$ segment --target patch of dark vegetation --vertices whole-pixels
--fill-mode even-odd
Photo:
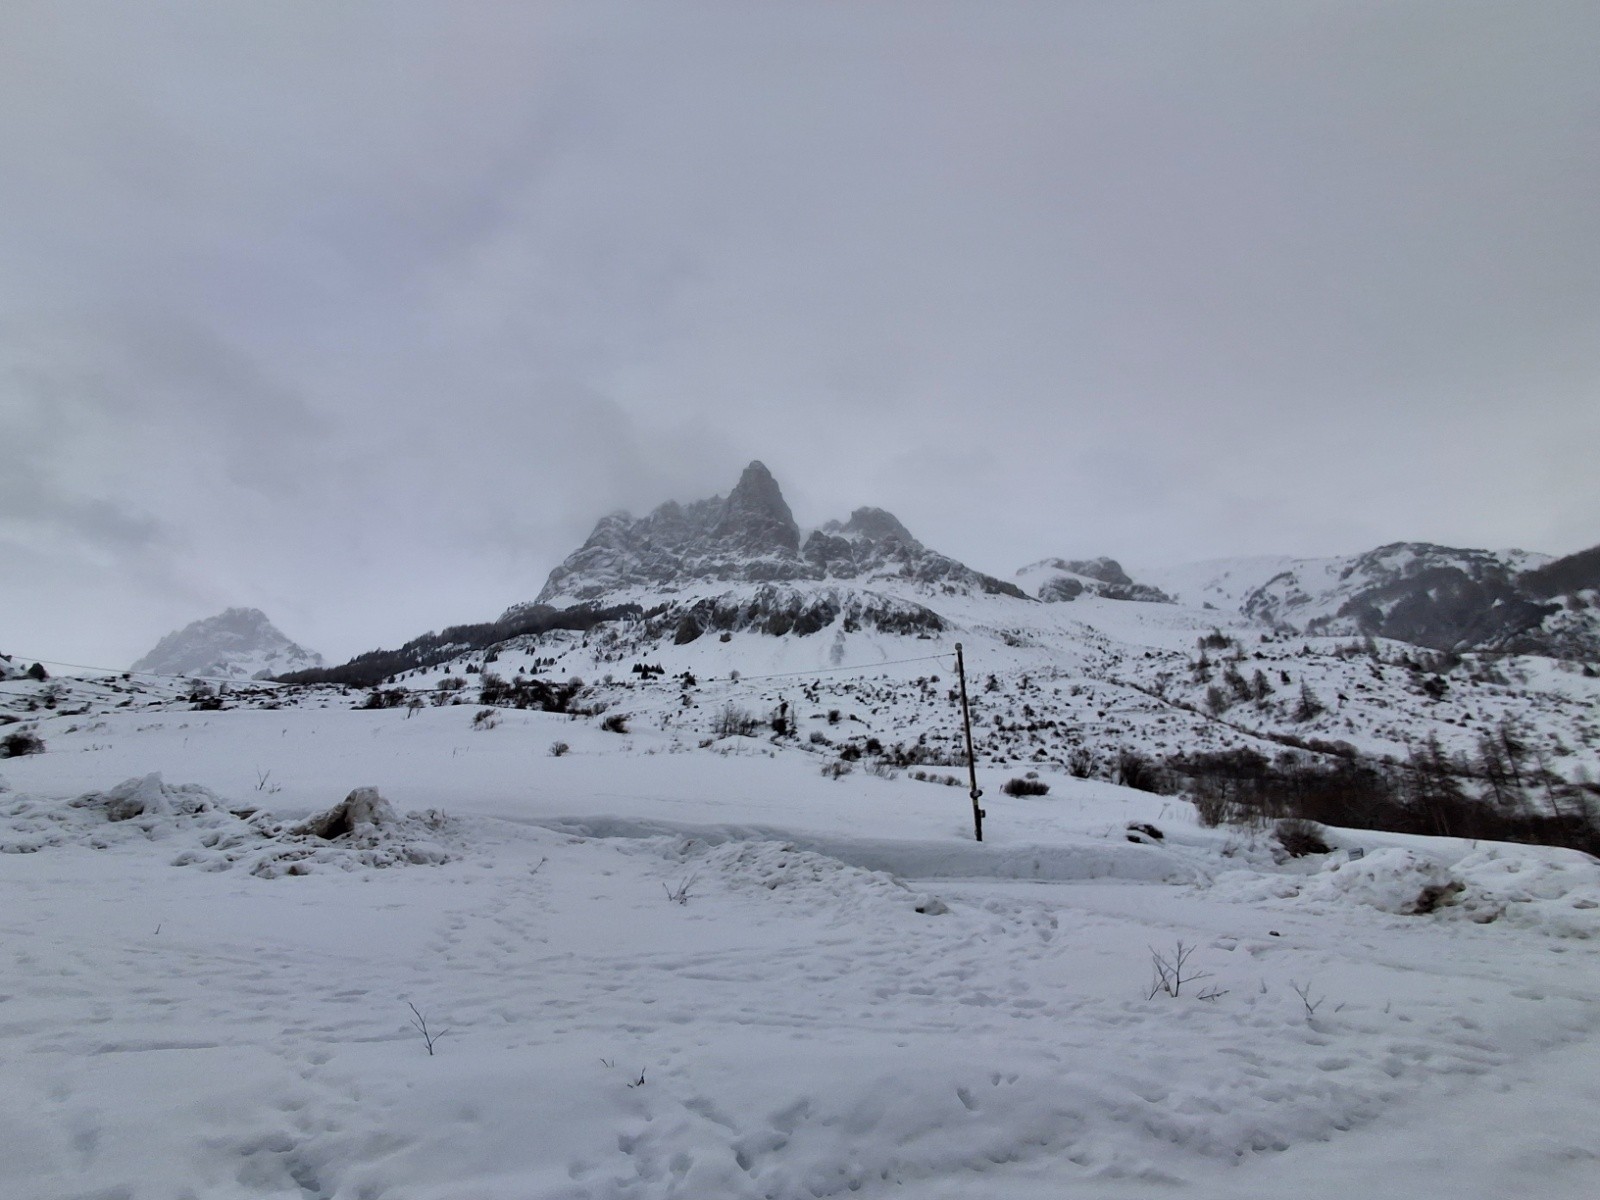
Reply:
[[[1325,829],[1315,822],[1297,818],[1287,818],[1278,821],[1274,827],[1274,838],[1292,858],[1330,853],[1331,847],[1325,840]]]
[[[1167,794],[1172,790],[1169,775],[1148,757],[1130,748],[1123,748],[1118,755],[1116,766],[1116,782],[1134,789],[1159,794]]]
[[[376,650],[364,653],[339,666],[292,672],[277,678],[279,682],[303,684],[329,683],[358,687],[375,687],[404,672],[441,664],[468,652],[487,649],[516,637],[542,634],[555,630],[585,632],[605,622],[641,619],[643,608],[634,604],[605,607],[582,605],[560,610],[545,606],[530,606],[501,621],[450,627],[439,633],[428,633],[395,650]]]
[[[1560,846],[1600,855],[1600,786],[1589,782],[1569,782],[1556,775],[1512,726],[1483,732],[1476,756],[1448,754],[1435,737],[1413,748],[1406,762],[1366,758],[1351,750],[1338,754],[1283,751],[1271,759],[1249,748],[1172,756],[1164,766],[1194,803],[1202,825],[1232,824],[1263,829],[1285,820],[1417,834]]]
[[[516,676],[509,680],[490,673],[482,673],[478,699],[479,704],[500,708],[532,709],[556,713],[573,713],[572,702],[583,687],[583,683],[576,679],[561,683],[554,683],[534,677]]]
[[[13,732],[0,739],[0,758],[11,758],[44,753],[46,748],[45,743],[36,733],[29,729],[21,729]]]
[[[675,645],[687,644],[713,632],[725,641],[733,632],[750,632],[776,636],[809,636],[840,622],[847,633],[870,627],[896,635],[913,636],[943,632],[946,623],[931,609],[902,602],[865,603],[828,594],[809,594],[778,586],[766,586],[747,596],[723,596],[699,600],[686,608],[653,613],[645,618],[645,636],[649,638],[671,637]]]
[[[1002,793],[1015,797],[1047,795],[1049,791],[1049,785],[1039,780],[1022,778],[1013,778],[1006,781],[1001,787]]]

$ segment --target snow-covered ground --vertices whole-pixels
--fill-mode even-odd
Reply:
[[[554,714],[512,711],[477,729],[472,705],[362,712],[339,706],[209,712],[129,706],[110,692],[89,714],[44,716],[47,753],[0,762],[0,918],[7,963],[0,985],[0,1195],[43,1198],[320,1197],[326,1200],[870,1196],[973,1197],[1593,1197],[1600,1189],[1592,1116],[1600,1085],[1600,865],[1575,852],[1332,830],[1333,854],[1284,861],[1264,835],[1200,828],[1188,803],[1036,767],[1048,795],[1012,799],[997,788],[1018,766],[984,768],[985,842],[974,844],[965,789],[864,771],[828,779],[804,739],[702,738],[643,710],[624,735]],[[296,825],[368,785],[414,819],[322,843]],[[1153,986],[1153,953],[1191,972],[1173,996]],[[411,1005],[437,1036],[430,1056]]]

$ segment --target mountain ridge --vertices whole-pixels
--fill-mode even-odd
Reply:
[[[700,585],[831,585],[845,592],[889,586],[902,593],[1002,595],[1025,601],[1031,599],[1017,586],[977,571],[922,544],[891,514],[880,508],[858,507],[846,521],[829,521],[804,537],[770,471],[759,460],[750,462],[729,494],[684,504],[669,500],[640,519],[621,511],[602,517],[584,543],[552,571],[535,600],[510,607],[501,617],[504,621],[536,605],[565,606],[637,599],[640,592],[669,596]],[[771,614],[780,592],[768,591],[758,600],[756,617]]]

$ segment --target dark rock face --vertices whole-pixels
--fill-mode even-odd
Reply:
[[[984,592],[1025,598],[1018,588],[977,572],[920,544],[892,514],[877,508],[859,508],[847,522],[829,522],[801,542],[800,531],[775,479],[762,463],[751,462],[730,494],[686,505],[668,502],[639,520],[621,512],[602,519],[583,546],[552,572],[537,602],[567,604],[596,600],[620,589],[643,588],[670,591],[694,583],[793,583],[805,581],[892,579],[911,582],[938,592]],[[680,636],[689,636],[693,621],[682,626]]]
[[[836,624],[845,634],[866,629],[911,636],[942,631],[947,626],[935,611],[915,603],[881,595],[828,586],[803,588],[779,584],[766,584],[751,594],[734,594],[703,598],[683,607],[675,607],[648,622],[656,636],[670,635],[675,644],[687,644],[709,633],[756,632],[774,636],[809,636]]]
[[[582,547],[553,571],[536,602],[544,603],[557,598],[566,603],[588,601],[620,588],[643,586],[667,588],[700,579],[751,582],[800,578],[808,572],[798,553],[799,530],[777,484],[763,463],[751,462],[729,495],[684,505],[669,501],[639,520],[620,512],[603,517]]]
[[[793,557],[799,550],[799,530],[777,483],[763,463],[755,460],[745,468],[738,483],[725,501],[722,514],[713,535],[728,552],[754,558],[772,555]]]
[[[1172,603],[1172,598],[1155,586],[1136,583],[1115,559],[1100,557],[1092,560],[1049,559],[1024,570],[1043,568],[1062,573],[1048,579],[1039,586],[1038,599],[1049,602],[1070,601],[1085,593],[1109,599],[1159,603]]]
[[[1082,581],[1069,575],[1063,575],[1050,580],[1041,586],[1039,592],[1039,599],[1048,602],[1070,602],[1085,592],[1085,586]]]
[[[1102,557],[1091,560],[1068,560],[1064,562],[1057,560],[1063,570],[1114,586],[1131,587],[1134,582],[1117,561],[1108,557]]]
[[[294,643],[275,628],[262,611],[251,608],[231,608],[216,616],[195,622],[163,638],[151,651],[132,665],[131,670],[174,675],[195,675],[228,678],[263,678],[285,672],[321,667],[322,657]]]

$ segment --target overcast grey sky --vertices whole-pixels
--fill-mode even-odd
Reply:
[[[751,457],[771,466],[803,525],[877,503],[935,548],[1002,576],[1042,556],[1109,554],[1135,565],[1257,553],[1344,554],[1402,538],[1567,553],[1600,540],[1600,4],[1527,2],[785,4],[157,3],[8,0],[0,9],[0,651],[122,666],[171,629],[234,604],[260,606],[291,636],[337,659],[527,600],[603,512],[725,492]]]

